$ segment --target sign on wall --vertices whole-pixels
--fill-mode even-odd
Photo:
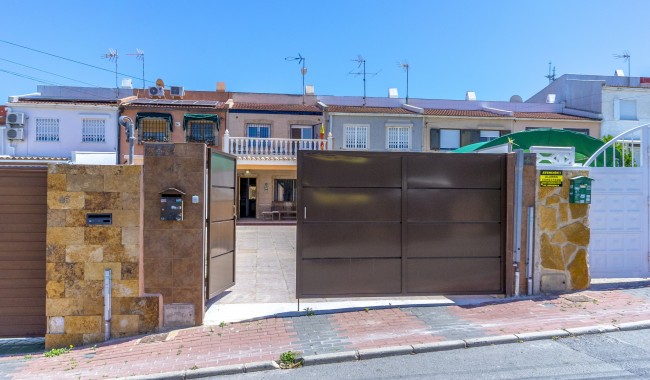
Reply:
[[[561,187],[563,179],[562,170],[542,170],[540,174],[540,178],[539,179],[541,187]]]

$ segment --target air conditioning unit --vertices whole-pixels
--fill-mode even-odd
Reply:
[[[152,87],[149,87],[148,92],[149,92],[149,96],[155,96],[160,97],[164,96],[164,87],[160,86],[156,86]]]
[[[7,131],[7,138],[10,140],[24,140],[24,128],[8,128]]]
[[[14,112],[9,112],[6,117],[7,124],[11,124],[24,125],[25,121],[25,115],[24,113]]]
[[[184,87],[180,86],[170,86],[170,95],[172,96],[176,96],[180,97],[184,96]]]

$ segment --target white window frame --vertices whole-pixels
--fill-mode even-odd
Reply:
[[[56,118],[46,118],[40,117],[35,120],[36,129],[35,127],[35,140],[38,142],[60,142],[60,119]]]
[[[369,150],[369,125],[363,124],[345,124],[344,127],[344,139],[343,148],[347,150]],[[349,134],[353,132],[353,135]],[[359,137],[363,135],[361,139]]]
[[[500,137],[500,133],[502,133],[498,130],[479,130],[479,142],[488,142],[496,139]],[[496,136],[489,136],[490,134],[492,135],[496,134]]]
[[[82,118],[82,142],[93,143],[102,143],[106,142],[106,118]],[[92,123],[96,123],[99,122],[97,125],[87,125]]]
[[[400,125],[386,125],[386,149],[391,150],[402,151],[411,149],[411,132],[412,126]]]

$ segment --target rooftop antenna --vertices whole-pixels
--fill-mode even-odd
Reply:
[[[556,76],[555,69],[554,65],[552,68],[552,63],[553,62],[549,61],[549,70],[548,75],[544,76],[549,80],[549,84],[554,81],[556,80]]]
[[[127,55],[132,56],[136,56],[136,60],[137,59],[142,61],[142,76],[143,86],[142,88],[144,91],[145,87],[145,60],[144,51],[138,48],[136,48],[136,53],[127,53]]]
[[[298,52],[298,57],[286,57],[285,60],[288,61],[298,61],[297,63],[302,65],[301,71],[302,79],[302,103],[304,106],[305,102],[305,76],[307,72],[307,68],[305,67],[305,63],[306,59],[299,53]]]
[[[613,54],[613,56],[617,59],[623,59],[623,62],[627,62],[628,64],[628,86],[629,84],[629,79],[631,76],[630,64],[631,58],[630,52],[627,50],[626,50],[621,54]]]
[[[366,104],[366,75],[368,74],[374,76],[378,74],[378,72],[372,73],[367,73],[366,70],[366,60],[360,55],[359,54],[357,58],[352,60],[353,61],[357,62],[357,69],[359,69],[363,67],[362,71],[352,72],[352,71],[348,74],[355,75],[362,75],[363,77],[363,106],[367,105]]]
[[[406,74],[406,102],[404,103],[408,104],[409,96],[408,97],[409,91],[409,70],[410,66],[408,62],[404,60],[400,63],[398,63],[398,66],[405,70]]]
[[[107,53],[101,57],[107,59],[112,62],[113,60],[115,63],[115,84],[116,100],[119,96],[118,77],[118,53],[115,49],[109,48]]]

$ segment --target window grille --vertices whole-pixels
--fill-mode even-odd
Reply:
[[[368,126],[345,126],[345,149],[367,149],[367,145]]]
[[[82,142],[105,142],[105,119],[82,119]]]
[[[59,141],[59,119],[51,118],[36,118],[36,141],[50,142],[54,142]]]
[[[269,138],[270,136],[270,124],[258,124],[248,123],[247,126],[248,137],[259,138]]]
[[[410,131],[410,127],[387,127],[387,149],[409,149]]]
[[[139,142],[151,141],[164,142],[169,141],[169,129],[168,120],[165,118],[144,118],[140,120],[139,133]]]
[[[193,120],[188,123],[187,142],[202,142],[206,143],[210,145],[217,145],[216,136],[214,132],[216,129],[216,123],[212,121],[206,120]]]

